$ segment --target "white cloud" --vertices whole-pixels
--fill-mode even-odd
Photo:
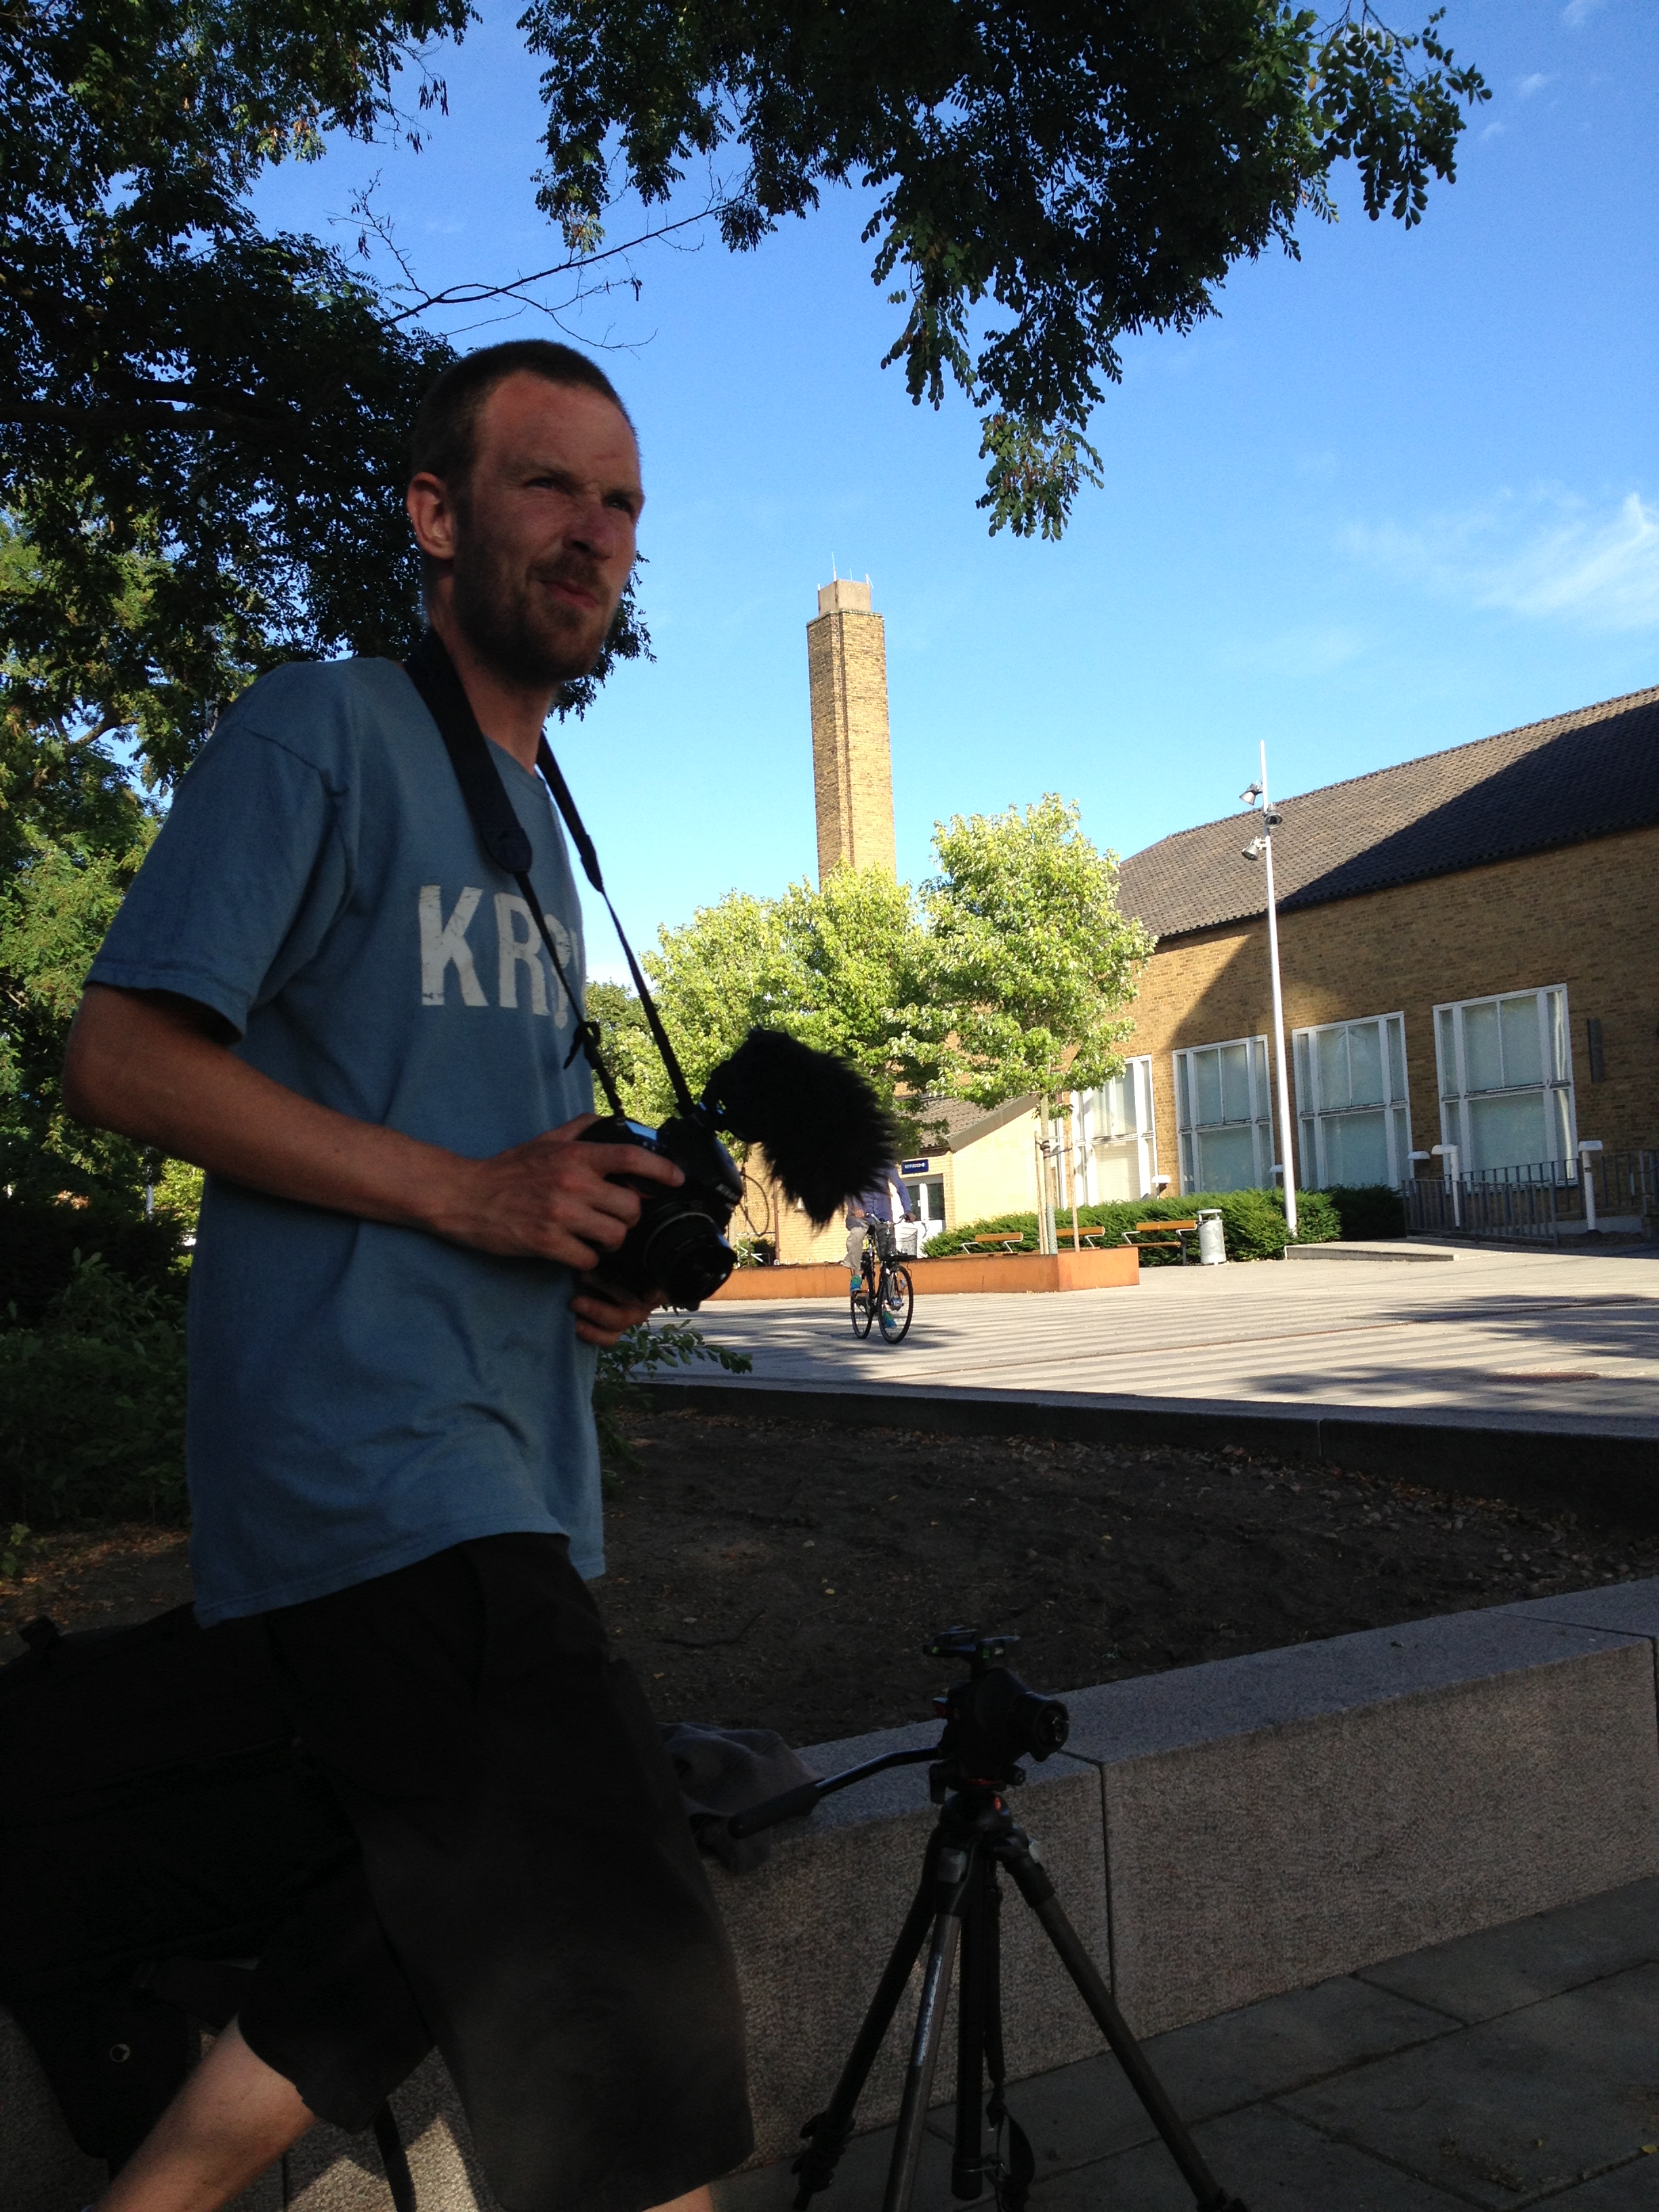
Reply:
[[[1534,72],[1519,80],[1516,88],[1518,96],[1524,100],[1534,96],[1553,81],[1551,76],[1541,72]]]
[[[1413,530],[1390,525],[1348,532],[1346,549],[1403,580],[1480,608],[1505,612],[1529,621],[1559,622],[1598,632],[1632,632],[1659,628],[1659,508],[1632,491],[1613,510],[1594,513],[1586,502],[1555,494],[1523,501],[1507,497],[1483,509],[1431,520]]]
[[[1568,3],[1562,11],[1561,21],[1567,27],[1576,29],[1581,27],[1604,3],[1604,0],[1568,0]]]

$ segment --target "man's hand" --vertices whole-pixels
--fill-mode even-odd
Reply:
[[[614,1346],[628,1330],[645,1322],[664,1303],[659,1297],[644,1302],[613,1285],[590,1276],[582,1278],[577,1295],[570,1301],[578,1337],[583,1341],[607,1349]]]
[[[598,1118],[590,1113],[519,1146],[482,1161],[465,1163],[454,1201],[431,1224],[441,1235],[500,1255],[550,1258],[586,1273],[603,1255],[617,1249],[641,1214],[641,1194],[611,1179],[623,1174],[673,1188],[684,1182],[683,1172],[659,1155],[632,1145],[578,1143],[577,1137]],[[616,1310],[631,1310],[631,1302],[618,1292]],[[620,1322],[617,1334],[652,1308]]]

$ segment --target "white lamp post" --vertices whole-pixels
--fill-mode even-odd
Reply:
[[[1461,1229],[1461,1194],[1459,1187],[1459,1149],[1456,1145],[1438,1145],[1431,1147],[1431,1157],[1443,1158],[1446,1164],[1444,1172],[1449,1182],[1452,1194],[1455,1227]]]
[[[1602,1140],[1581,1140],[1577,1147],[1580,1166],[1580,1178],[1585,1211],[1586,1229],[1589,1233],[1597,1233],[1596,1197],[1589,1154],[1601,1152],[1603,1149]]]
[[[1295,1238],[1297,1221],[1296,1186],[1292,1159],[1292,1122],[1289,1091],[1276,907],[1276,896],[1271,831],[1283,818],[1272,811],[1268,797],[1265,743],[1260,748],[1261,777],[1241,796],[1249,805],[1260,801],[1264,831],[1243,849],[1246,858],[1261,857],[1265,862],[1266,895],[1278,1103],[1279,1134],[1285,1210],[1289,1237]]]

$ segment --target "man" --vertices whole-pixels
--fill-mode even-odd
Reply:
[[[892,1164],[875,1185],[850,1201],[845,1214],[847,1261],[852,1279],[851,1287],[856,1291],[862,1279],[862,1257],[868,1232],[872,1224],[891,1224],[905,1217],[907,1194],[896,1165]]]
[[[319,2118],[359,2128],[435,2040],[457,2081],[492,2190],[508,2212],[707,2212],[705,2183],[745,2156],[750,2140],[733,1968],[654,1725],[627,1668],[611,1657],[584,1580],[602,1570],[592,1352],[648,1312],[591,1276],[640,1212],[617,1173],[674,1185],[679,1171],[643,1150],[574,1142],[592,1117],[568,1006],[523,902],[482,852],[435,725],[401,668],[375,660],[281,668],[237,702],[192,769],[93,969],[65,1069],[70,1110],[209,1171],[191,1287],[189,1453],[198,1619],[261,1616],[295,1727],[345,1808],[360,1847],[268,1946],[242,2011],[102,2201],[104,2212],[213,2212]],[[534,852],[530,873],[573,982],[583,974],[578,898],[535,753],[559,685],[594,665],[631,567],[642,493],[632,425],[606,378],[570,349],[530,341],[477,353],[445,372],[416,420],[408,499],[432,627],[448,650]]]

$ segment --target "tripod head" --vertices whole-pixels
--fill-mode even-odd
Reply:
[[[925,1656],[966,1661],[969,1675],[933,1700],[935,1710],[946,1723],[930,1779],[936,1802],[952,1788],[1011,1786],[1024,1779],[1018,1763],[1023,1757],[1042,1761],[1065,1745],[1070,1722],[1064,1704],[1034,1691],[1001,1662],[1019,1638],[957,1626],[942,1632],[924,1647]]]
[[[1024,1782],[1019,1759],[1043,1760],[1064,1745],[1069,1731],[1069,1717],[1062,1702],[1033,1691],[1001,1662],[1018,1638],[957,1626],[941,1632],[922,1648],[925,1656],[966,1661],[969,1676],[933,1698],[934,1710],[945,1723],[938,1746],[888,1753],[833,1777],[803,1784],[781,1796],[730,1816],[727,1826],[732,1838],[742,1838],[812,1810],[823,1797],[896,1766],[929,1763],[930,1791],[936,1802],[957,1789],[999,1790]]]

